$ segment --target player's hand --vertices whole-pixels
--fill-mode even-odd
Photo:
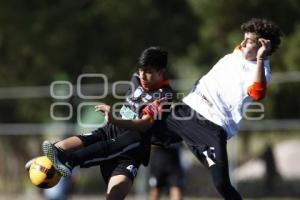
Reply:
[[[103,104],[99,104],[101,105],[97,105],[95,106],[95,110],[96,112],[100,112],[104,113],[106,121],[109,122],[111,122],[113,119],[113,117],[111,113],[111,107],[109,105]]]
[[[167,101],[167,99],[168,98],[164,97],[163,98],[156,100],[149,104],[143,109],[143,113],[149,115],[153,118],[156,118],[160,112],[162,108],[161,105],[163,103]]]
[[[260,59],[264,59],[269,53],[271,50],[271,41],[263,38],[259,38],[258,41],[260,45],[260,48],[258,49],[257,56],[256,56],[258,60]]]

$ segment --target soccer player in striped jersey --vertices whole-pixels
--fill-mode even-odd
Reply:
[[[152,125],[158,121],[160,121],[167,115],[159,110],[169,110],[173,99],[173,91],[166,76],[167,58],[167,52],[159,47],[150,47],[143,51],[138,61],[138,72],[133,74],[131,81],[133,87],[129,89],[127,98],[120,111],[116,115],[109,105],[97,105],[94,110],[106,113],[109,122],[103,127],[86,134],[73,136],[57,142],[53,144],[47,140],[43,144],[43,150],[45,155],[53,162],[56,169],[64,176],[70,176],[73,168],[79,165],[83,167],[88,167],[100,164],[101,171],[105,182],[108,184],[107,195],[107,199],[122,199],[126,196],[130,189],[140,164],[147,165],[150,155],[151,137],[153,132],[157,133],[160,132],[160,127]],[[182,140],[178,136],[175,140]],[[128,144],[125,148],[123,144]]]

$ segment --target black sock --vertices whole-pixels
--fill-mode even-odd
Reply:
[[[68,163],[68,164],[72,163],[72,158],[70,153],[67,153],[69,152],[61,148],[57,147],[54,147],[57,149],[58,153],[58,158],[60,162],[64,164]],[[71,166],[73,167],[72,164]]]

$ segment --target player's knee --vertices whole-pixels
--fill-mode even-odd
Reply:
[[[106,199],[109,200],[120,200],[124,199],[129,192],[132,185],[132,182],[127,176],[123,175],[115,175],[117,176],[112,176],[108,184],[107,192],[107,196]]]

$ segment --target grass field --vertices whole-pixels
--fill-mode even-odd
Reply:
[[[0,200],[46,200],[43,196],[39,195],[30,195],[26,194],[24,195],[0,195]],[[67,200],[99,200],[106,199],[104,198],[106,197],[98,195],[100,196],[95,195],[91,196],[81,195],[73,195]],[[298,198],[246,198],[243,200],[299,200],[300,198],[300,197]],[[197,198],[193,197],[193,198],[186,197],[183,199],[188,200],[220,200],[220,198],[204,198],[206,197]],[[127,200],[146,200],[146,198],[144,197],[128,197]],[[163,200],[167,200],[170,198],[164,197],[160,199]]]

